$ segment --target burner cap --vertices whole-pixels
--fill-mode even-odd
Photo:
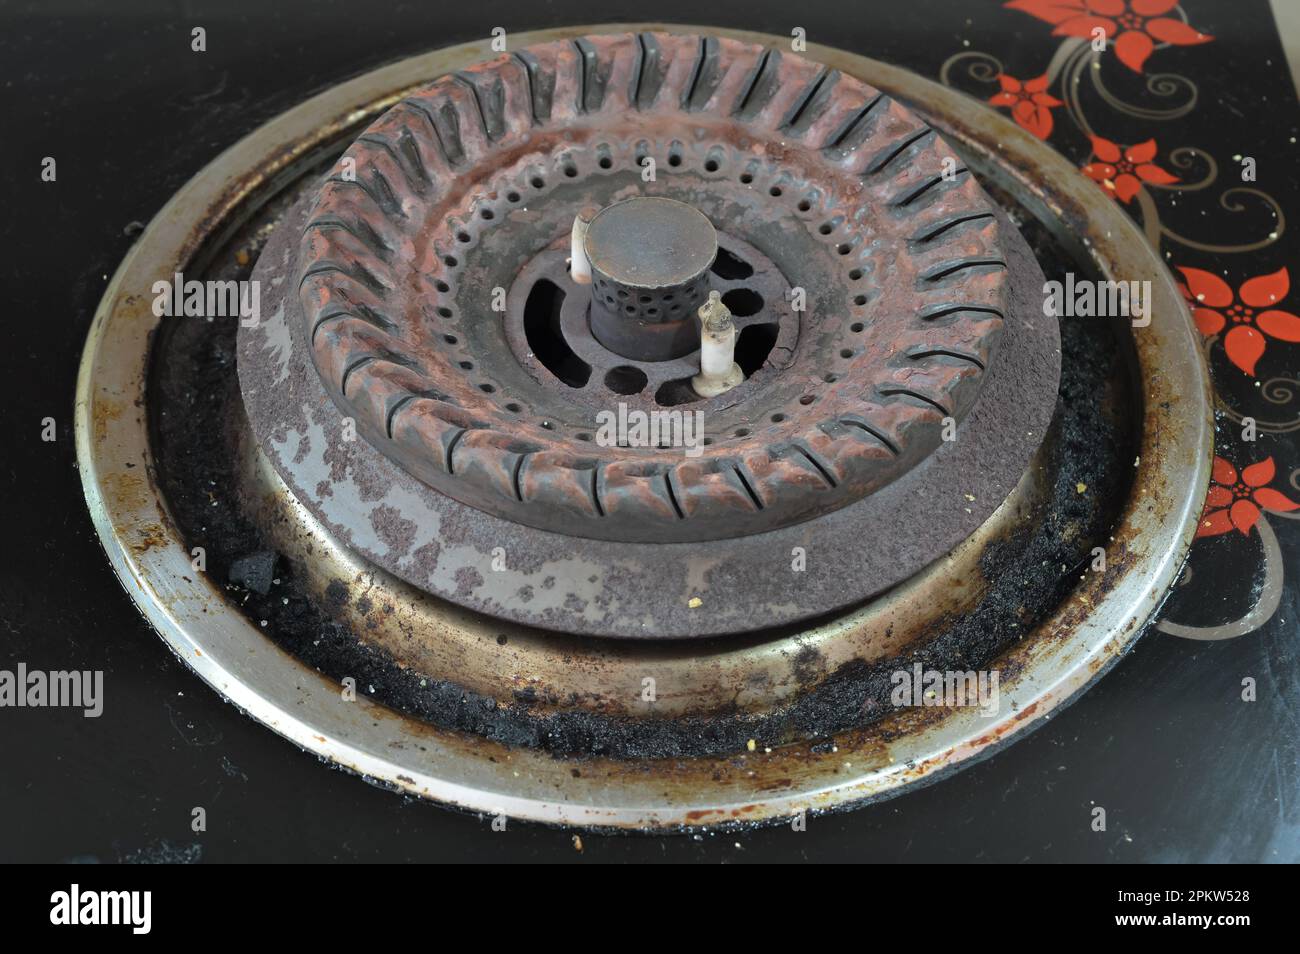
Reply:
[[[585,248],[593,279],[591,330],[601,344],[620,355],[649,362],[681,357],[699,347],[699,327],[694,314],[709,293],[708,274],[718,252],[718,233],[705,215],[685,203],[662,196],[639,196],[616,203],[600,211],[586,228]]]

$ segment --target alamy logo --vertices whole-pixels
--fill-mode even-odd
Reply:
[[[596,414],[598,428],[595,438],[597,444],[602,447],[683,448],[685,456],[695,458],[703,451],[703,416],[701,411],[662,410],[648,411],[628,408],[627,404],[620,401],[617,412],[605,409]]]
[[[1147,327],[1151,321],[1151,301],[1152,293],[1150,281],[1104,281],[1076,280],[1074,273],[1070,272],[1065,275],[1065,282],[1049,281],[1043,285],[1044,303],[1044,314],[1050,317],[1115,317],[1130,318],[1134,328]]]
[[[83,708],[84,718],[97,718],[103,712],[103,671],[54,671],[28,670],[26,663],[18,663],[16,671],[0,670],[0,707],[24,708],[59,707]]]
[[[155,317],[201,317],[210,320],[219,317],[238,317],[244,327],[256,327],[260,322],[260,283],[254,280],[238,281],[234,280],[218,281],[185,280],[183,274],[177,272],[171,281],[159,279],[151,288],[155,296],[152,307]]]
[[[918,661],[910,670],[898,670],[891,674],[892,691],[891,700],[895,707],[931,706],[954,707],[980,707],[983,716],[992,716],[998,712],[1000,674],[999,670],[983,671],[949,671],[927,670]]]
[[[54,925],[131,925],[133,934],[148,934],[151,929],[151,891],[82,891],[77,883],[73,883],[68,891],[56,891],[51,896],[50,922]]]

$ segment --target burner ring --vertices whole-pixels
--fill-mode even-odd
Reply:
[[[863,82],[801,58],[735,40],[642,33],[542,44],[448,76],[407,97],[361,135],[326,180],[301,240],[298,287],[314,361],[332,398],[375,447],[428,485],[468,505],[534,528],[605,540],[667,542],[732,538],[788,526],[834,512],[879,490],[927,458],[972,407],[997,346],[1006,310],[1006,265],[991,204],[951,150],[917,117]],[[527,261],[565,236],[578,208],[642,195],[685,201],[756,246],[794,283],[782,296],[799,315],[799,336],[787,362],[742,396],[731,392],[697,405],[708,441],[686,447],[682,431],[666,447],[592,444],[592,407],[503,362],[500,297]],[[635,388],[636,374],[608,389]]]

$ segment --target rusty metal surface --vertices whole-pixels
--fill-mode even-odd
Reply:
[[[716,758],[633,764],[591,759],[578,774],[548,755],[427,728],[365,700],[340,706],[338,685],[276,649],[229,604],[218,586],[192,571],[189,552],[175,532],[152,476],[149,432],[143,411],[144,373],[150,337],[159,324],[140,291],[159,275],[184,270],[209,241],[267,195],[268,185],[340,131],[355,129],[418,82],[487,56],[485,41],[414,58],[343,84],[279,118],[230,150],[188,184],[148,227],[111,281],[87,342],[77,386],[76,433],[79,466],[92,517],[116,572],[168,645],[217,691],[279,734],[335,764],[407,792],[461,807],[554,823],[623,828],[674,828],[769,820],[884,797],[912,783],[934,780],[995,748],[1070,700],[1128,649],[1157,608],[1186,553],[1205,494],[1211,449],[1207,376],[1188,317],[1170,278],[1129,221],[1071,166],[1013,124],[926,80],[861,57],[813,44],[810,57],[868,78],[892,94],[924,101],[933,121],[958,140],[983,174],[999,177],[1036,201],[1043,221],[1075,239],[1107,277],[1153,280],[1155,321],[1135,341],[1140,377],[1147,389],[1135,490],[1113,534],[1120,559],[1081,582],[1064,606],[998,663],[1018,673],[1003,689],[1004,712],[991,722],[963,709],[934,709],[835,737],[833,746],[802,746]],[[525,37],[527,43],[582,34],[592,27]],[[776,40],[738,32],[748,41]]]
[[[766,712],[788,702],[851,663],[872,664],[914,652],[953,621],[977,607],[990,587],[983,566],[989,547],[1003,545],[1042,519],[1049,489],[1043,468],[1044,446],[1014,492],[980,528],[945,557],[864,606],[813,625],[709,642],[610,641],[546,632],[469,611],[417,589],[355,555],[316,520],[285,485],[253,441],[241,441],[242,496],[278,552],[294,566],[319,604],[367,644],[382,648],[401,667],[498,700],[527,700],[534,713],[585,710],[613,717],[663,720],[686,716]],[[647,677],[658,687],[652,701],[641,692]]]
[[[262,283],[264,318],[258,326],[240,328],[239,375],[252,432],[287,487],[331,534],[366,559],[419,589],[488,615],[563,633],[657,640],[739,633],[795,622],[859,603],[911,576],[974,532],[1018,484],[1053,415],[1060,361],[1058,329],[1040,308],[1043,277],[1015,227],[1005,226],[1003,243],[1011,268],[1011,322],[973,408],[952,440],[884,488],[829,515],[796,525],[711,544],[622,542],[588,539],[537,529],[466,505],[418,480],[363,439],[348,440],[347,424],[312,364],[292,278],[297,273],[296,238],[311,212],[310,196],[293,207],[267,244],[253,275]],[[794,573],[791,560],[799,551],[808,555],[804,569]]]
[[[396,105],[361,136],[329,174],[301,238],[295,283],[312,355],[327,392],[374,446],[424,483],[474,508],[533,528],[603,540],[673,542],[729,538],[790,526],[859,501],[923,462],[940,444],[944,419],[964,420],[994,359],[1006,312],[1006,259],[991,204],[955,154],[916,115],[857,78],[778,50],[728,39],[645,32],[584,37],[527,47],[443,77]],[[793,353],[779,372],[763,375],[742,401],[733,393],[697,403],[710,444],[685,461],[679,447],[601,446],[579,437],[595,428],[578,403],[510,361],[494,299],[532,258],[565,236],[578,209],[636,195],[677,197],[763,251],[808,299]],[[646,183],[641,175],[643,159],[654,158],[658,176]]]

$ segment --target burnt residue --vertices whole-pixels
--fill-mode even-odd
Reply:
[[[759,715],[737,713],[672,720],[616,718],[585,710],[536,712],[527,692],[499,701],[400,666],[330,615],[352,598],[345,580],[327,589],[323,606],[313,601],[294,567],[281,558],[266,593],[242,585],[233,569],[251,554],[266,554],[269,545],[246,511],[234,462],[243,419],[235,370],[236,320],[176,319],[162,328],[155,345],[149,392],[160,486],[188,546],[205,548],[208,574],[228,591],[232,602],[281,646],[331,678],[354,677],[359,691],[399,711],[438,727],[468,732],[509,745],[541,749],[564,757],[603,756],[639,760],[743,752],[751,739],[761,746],[822,739],[891,714],[891,675],[916,663],[939,670],[980,669],[1024,636],[1058,604],[1087,570],[1093,546],[1102,545],[1131,480],[1134,442],[1129,431],[1135,399],[1124,387],[1127,357],[1112,328],[1098,319],[1067,321],[1061,328],[1063,363],[1054,435],[1045,465],[1052,490],[1042,516],[1031,528],[987,548],[980,567],[990,587],[974,611],[936,626],[914,654],[873,665],[854,662],[824,676],[821,658],[796,657],[812,688],[781,709]],[[260,232],[237,236],[215,260],[212,278],[245,278]],[[1049,279],[1077,266],[1058,254],[1033,222],[1022,225]]]

